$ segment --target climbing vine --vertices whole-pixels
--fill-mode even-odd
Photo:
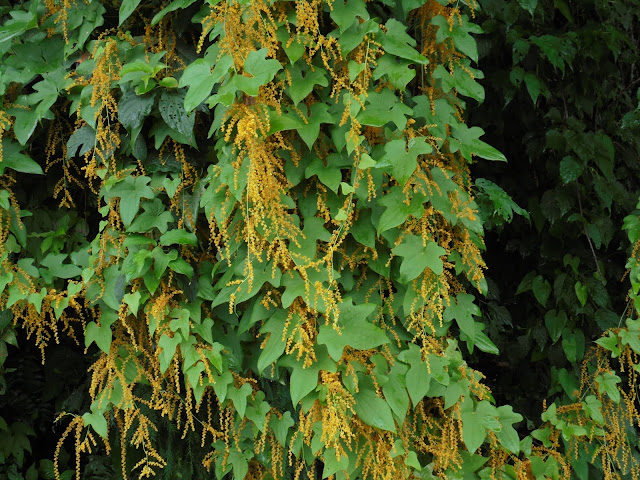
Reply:
[[[84,478],[98,453],[114,460],[105,470],[121,478],[200,477],[263,479],[336,478],[568,478],[580,447],[601,458],[607,479],[624,470],[638,477],[635,448],[623,443],[626,426],[638,422],[635,398],[639,328],[633,319],[604,337],[585,360],[580,391],[581,402],[545,409],[542,426],[529,434],[515,428],[524,418],[510,406],[497,404],[482,373],[466,362],[472,352],[501,353],[487,334],[479,303],[488,291],[483,257],[485,224],[509,221],[513,212],[527,216],[496,183],[471,179],[470,164],[507,161],[504,155],[481,139],[483,130],[466,122],[467,104],[481,104],[485,97],[475,36],[484,32],[475,19],[480,7],[475,1],[408,0],[376,2],[303,0],[292,2],[228,0],[154,2],[78,0],[30,0],[1,11],[6,18],[0,31],[0,75],[2,151],[0,174],[0,302],[4,351],[20,331],[37,349],[45,366],[56,344],[73,343],[89,363],[83,403],[60,405],[56,422],[59,435],[50,463],[27,465],[15,456],[12,472],[24,467],[27,475]],[[176,445],[183,445],[197,464],[181,462]],[[21,433],[3,420],[0,429]]]

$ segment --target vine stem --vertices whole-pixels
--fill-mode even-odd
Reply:
[[[593,256],[597,271],[600,277],[601,282],[604,287],[605,281],[600,268],[597,256],[590,237],[587,231],[585,226],[583,224],[583,231],[586,237]],[[581,217],[584,218],[580,192],[579,184],[576,180],[576,188],[580,214]]]

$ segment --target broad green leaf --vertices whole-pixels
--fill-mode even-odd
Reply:
[[[551,286],[549,282],[540,275],[539,275],[534,278],[532,285],[532,289],[535,297],[539,303],[543,306],[545,306],[548,300],[549,296],[551,292]]]
[[[513,408],[509,405],[497,407],[498,420],[502,426],[502,428],[495,432],[498,439],[503,446],[517,456],[520,452],[520,439],[517,431],[513,428],[513,424],[522,421],[523,417],[519,414],[513,412]]]
[[[325,87],[329,85],[328,74],[324,68],[316,67],[312,70],[310,66],[305,62],[301,62],[301,64],[297,63],[288,68],[291,78],[291,84],[288,88],[289,94],[295,105],[307,97],[313,90],[315,85],[319,85]]]
[[[44,173],[40,165],[27,155],[22,152],[23,148],[17,143],[10,140],[10,139],[6,137],[2,139],[2,159],[0,162],[0,174],[3,174],[5,168],[10,168],[18,172],[30,174],[36,174],[43,175]]]
[[[452,139],[450,140],[451,150],[453,152],[459,151],[468,161],[472,161],[472,154],[488,160],[502,161],[507,162],[506,157],[499,151],[479,139],[485,132],[479,127],[473,127],[469,128],[462,124],[452,126]]]
[[[366,125],[380,127],[385,125],[390,122],[394,123],[398,130],[403,130],[407,122],[407,116],[411,115],[413,111],[406,105],[389,89],[383,89],[380,93],[372,92],[368,94],[367,101],[364,109],[358,114],[357,119],[362,125]]]
[[[195,2],[195,0],[173,0],[170,4],[165,7],[152,18],[151,22],[151,26],[154,26],[158,23],[169,13],[180,9],[184,9],[189,6]]]
[[[400,424],[404,419],[409,407],[409,397],[406,386],[406,375],[408,368],[403,363],[397,362],[391,369],[388,376],[389,380],[383,387],[383,393],[386,401],[396,416],[400,419]]]
[[[468,22],[468,17],[465,15],[455,18],[451,24],[441,15],[437,15],[431,19],[431,23],[439,27],[436,34],[436,43],[442,43],[445,39],[450,38],[457,49],[466,55],[475,62],[478,63],[478,54],[476,42],[474,38],[468,33],[482,33],[482,29],[477,25]]]
[[[564,184],[570,183],[578,178],[582,173],[584,169],[583,165],[576,160],[571,156],[565,156],[561,161],[559,167],[560,176]]]
[[[448,92],[454,88],[462,95],[472,98],[481,103],[485,100],[485,92],[483,87],[475,80],[484,78],[482,72],[467,66],[464,69],[460,66],[451,66],[452,71],[448,72],[443,65],[438,65],[435,69],[433,75],[435,79],[441,79],[443,91]],[[469,72],[473,73],[473,78]]]
[[[389,339],[382,329],[367,320],[377,307],[372,304],[353,305],[350,299],[346,299],[339,305],[340,313],[337,327],[339,331],[332,325],[324,324],[320,326],[317,342],[326,345],[330,356],[337,361],[342,357],[344,347],[349,346],[358,350],[366,350],[377,347],[383,344],[389,343]]]
[[[88,413],[83,414],[82,419],[85,426],[91,426],[94,431],[103,438],[107,438],[108,432],[108,427],[107,422],[103,414],[99,413]]]
[[[145,233],[150,232],[155,228],[162,234],[166,233],[168,228],[168,224],[174,221],[173,214],[165,209],[163,202],[159,198],[155,198],[151,201],[146,201],[142,203],[142,205],[144,212],[138,215],[127,229],[128,232],[134,232]]]
[[[338,26],[341,32],[343,32],[353,24],[357,17],[359,17],[363,20],[369,20],[369,16],[364,0],[336,0],[332,5],[330,14],[331,18]]]
[[[388,141],[385,145],[384,150],[385,154],[378,162],[375,168],[381,168],[388,167],[400,186],[404,186],[414,173],[418,165],[417,159],[419,155],[428,154],[432,152],[432,148],[425,138],[419,137],[409,141],[408,150],[404,139]]]
[[[334,448],[327,448],[324,452],[322,459],[324,464],[322,476],[323,479],[333,475],[337,472],[346,470],[349,464],[349,459],[348,455],[344,451],[341,455],[339,460],[336,451]],[[338,0],[339,3],[342,0]]]
[[[171,362],[175,353],[177,345],[181,342],[182,338],[180,334],[176,334],[172,337],[163,334],[158,342],[159,352],[160,371],[164,374]]]
[[[536,8],[538,1],[539,0],[518,0],[518,2],[522,8],[529,12],[532,17],[534,16],[534,12]]]
[[[72,133],[67,142],[67,159],[77,156],[82,156],[91,151],[96,145],[96,138],[95,131],[90,126],[86,125]]]
[[[588,298],[588,291],[587,286],[582,284],[580,281],[576,281],[574,288],[576,296],[583,307],[585,306]]]
[[[183,229],[173,229],[175,230],[170,230],[163,234],[159,239],[160,245],[165,246],[169,246],[174,244],[196,246],[198,244],[196,235]]]
[[[139,5],[141,0],[122,0],[119,11],[119,25],[122,25],[125,20],[130,16]]]
[[[538,97],[540,93],[542,88],[540,78],[535,74],[527,72],[524,77],[525,84],[528,92],[535,106],[536,105]]]
[[[37,11],[39,4],[38,2],[32,1],[29,11],[17,10],[13,10],[9,12],[11,18],[3,22],[2,28],[0,28],[0,43],[5,42],[16,36],[20,35],[24,32],[38,26]]]
[[[102,352],[109,354],[112,341],[112,336],[111,325],[116,322],[118,318],[118,314],[112,310],[106,309],[101,312],[99,325],[92,321],[88,323],[85,332],[85,348],[88,348],[94,341]]]
[[[379,429],[395,432],[396,430],[391,409],[387,403],[381,398],[377,396],[373,388],[367,388],[369,385],[361,385],[358,393],[354,395],[355,402],[354,409],[357,416],[366,424]]]
[[[260,87],[272,81],[276,74],[282,67],[279,61],[274,59],[265,59],[268,51],[265,47],[259,50],[250,52],[247,56],[244,66],[244,72],[249,76],[235,75],[234,80],[237,87],[251,97],[257,96]]]
[[[414,49],[417,43],[415,39],[406,33],[406,27],[400,22],[392,18],[385,23],[386,31],[381,37],[376,38],[381,44],[385,52],[411,61],[423,65],[429,64],[429,60]]]
[[[402,361],[409,364],[410,367],[406,375],[406,383],[407,389],[414,407],[415,408],[428,392],[432,376],[429,366],[422,360],[422,354],[420,348],[414,344],[410,344],[408,350],[401,352],[398,358]]]
[[[120,198],[120,212],[122,220],[126,228],[130,226],[139,209],[140,202],[141,198],[145,198],[150,199],[154,197],[154,193],[148,185],[151,179],[145,176],[136,176],[138,177],[127,176],[124,180],[113,186],[105,195],[106,200],[117,197]]]
[[[261,373],[268,366],[281,357],[285,350],[286,344],[285,331],[285,327],[288,315],[288,311],[283,309],[275,313],[264,325],[261,329],[261,333],[269,333],[269,337],[265,346],[261,351],[257,362],[258,372]]]
[[[404,258],[400,267],[400,276],[398,280],[402,283],[407,283],[413,280],[422,274],[427,266],[434,273],[439,276],[443,271],[443,263],[440,257],[446,254],[446,250],[433,241],[427,241],[425,246],[422,238],[415,235],[409,235],[404,238],[401,244],[391,250],[393,253]]]
[[[277,414],[270,417],[270,425],[279,443],[284,447],[287,443],[287,438],[289,430],[294,426],[294,422],[291,416],[291,412],[286,411],[282,414],[282,418],[278,418]]]
[[[318,361],[309,366],[305,367],[303,359],[296,359],[295,356],[290,355],[281,361],[283,366],[290,366],[292,369],[290,380],[290,391],[292,404],[297,407],[298,403],[307,395],[317,388],[318,382],[318,375],[321,369],[332,372],[336,372],[336,363],[326,354],[326,350],[324,347],[320,348],[315,348]]]
[[[612,371],[607,371],[606,373],[598,375],[595,380],[599,393],[606,393],[609,397],[614,403],[619,403],[621,399],[621,395],[617,385],[621,382],[621,378]]]
[[[412,61],[397,57],[394,55],[386,54],[377,60],[377,65],[373,73],[373,80],[379,80],[382,76],[386,75],[389,82],[396,88],[400,90],[405,90],[407,85],[416,75],[416,70],[408,67],[414,65]]]
[[[58,254],[50,253],[41,261],[41,265],[48,268],[51,273],[54,277],[66,279],[76,277],[81,275],[82,269],[75,265],[71,264],[63,264],[64,260],[69,256],[66,254]]]
[[[187,66],[183,73],[178,85],[180,88],[190,86],[184,98],[184,107],[186,112],[189,113],[196,107],[209,97],[215,83],[215,78],[212,74],[210,65],[204,59],[200,58]]]
[[[602,403],[593,395],[588,395],[582,403],[583,408],[590,418],[600,425],[604,426],[605,422],[604,417],[602,411]]]
[[[403,192],[403,187],[396,186],[391,188],[387,194],[379,199],[378,203],[387,208],[380,217],[377,227],[378,234],[401,225],[410,215],[418,219],[422,217],[424,209],[423,203],[428,199],[419,194],[408,195]]]
[[[566,326],[568,320],[565,310],[560,310],[559,312],[554,309],[552,309],[545,314],[545,324],[550,336],[553,343],[560,339],[562,332]]]
[[[189,139],[193,139],[193,132],[195,120],[195,115],[193,112],[189,115],[185,108],[185,93],[181,91],[174,92],[174,91],[165,90],[161,96],[158,104],[158,108],[163,119],[169,127]]]
[[[296,127],[298,133],[310,150],[312,150],[315,142],[318,137],[320,130],[320,125],[323,123],[333,123],[335,120],[333,116],[328,111],[328,107],[325,103],[317,102],[310,106],[310,113],[306,124],[302,124]]]
[[[249,383],[245,383],[238,389],[232,385],[227,391],[228,398],[232,400],[235,408],[240,418],[244,418],[247,404],[247,397],[252,393],[252,389]]]
[[[473,316],[479,316],[481,313],[479,307],[474,304],[475,297],[472,295],[464,293],[459,293],[456,297],[455,305],[451,305],[446,308],[444,314],[445,321],[450,321],[455,319],[461,331],[465,333],[469,337],[472,342],[475,341],[475,336],[476,332],[475,323]]]

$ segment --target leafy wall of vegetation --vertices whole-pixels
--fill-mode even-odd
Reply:
[[[31,0],[0,9],[0,76],[2,147],[0,166],[0,387],[0,473],[11,478],[336,478],[618,478],[639,475],[637,381],[640,344],[638,248],[640,217],[634,211],[637,180],[636,17],[624,6],[586,2],[578,8],[559,0],[480,3],[442,0],[155,1]],[[632,290],[619,282],[626,267]]]

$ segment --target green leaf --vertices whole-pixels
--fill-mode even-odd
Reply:
[[[469,128],[462,124],[452,126],[452,135],[453,139],[450,140],[450,148],[452,152],[459,151],[468,161],[472,161],[472,154],[488,160],[501,161],[507,161],[505,156],[497,150],[479,139],[485,132],[479,127],[473,127]]]
[[[310,150],[312,150],[315,142],[318,137],[320,130],[320,125],[323,123],[333,123],[335,120],[333,116],[328,111],[328,107],[325,103],[317,102],[310,107],[310,113],[306,124],[302,124],[296,127],[295,127],[298,133]]]
[[[408,370],[407,366],[397,361],[388,374],[389,381],[382,387],[385,399],[396,416],[400,419],[400,424],[404,419],[409,407],[409,397],[406,386],[406,374]]]
[[[409,141],[409,147],[407,151],[406,146],[405,139],[393,140],[386,143],[384,149],[385,154],[377,163],[376,168],[390,167],[391,173],[401,186],[404,186],[411,177],[416,169],[418,164],[417,159],[419,155],[428,154],[432,152],[432,147],[423,136]]]
[[[370,92],[367,98],[367,102],[364,109],[358,114],[357,119],[362,125],[366,125],[380,127],[385,125],[390,122],[394,122],[398,130],[403,130],[407,122],[407,116],[413,113],[412,109],[400,101],[400,99],[389,89],[383,89],[380,93],[374,92]],[[399,142],[404,149],[404,141],[400,140]],[[430,153],[430,145],[428,151],[423,153]]]
[[[199,58],[187,66],[183,73],[178,86],[181,88],[190,86],[184,98],[184,107],[187,114],[210,96],[216,80],[211,71],[211,66],[207,63],[205,59]]]
[[[577,297],[580,303],[583,308],[585,306],[588,298],[588,293],[587,286],[582,284],[580,281],[576,281],[574,288]]]
[[[406,27],[400,22],[392,18],[385,23],[386,33],[380,37],[375,38],[380,42],[385,52],[406,59],[419,64],[425,65],[429,63],[428,59],[417,52],[414,48],[417,43],[415,39],[406,33]]]
[[[29,11],[17,10],[10,11],[9,14],[11,18],[3,22],[2,28],[0,30],[0,43],[5,42],[18,35],[30,29],[38,27],[37,14],[37,9],[40,3],[33,1],[31,4]]]
[[[463,408],[461,413],[463,436],[463,440],[469,452],[474,453],[481,446],[485,439],[487,434],[486,429],[482,421],[482,414],[472,410],[472,405],[473,401],[467,398],[463,403]]]
[[[326,345],[330,356],[337,361],[341,359],[345,345],[358,350],[368,350],[390,342],[388,338],[382,329],[366,320],[377,308],[374,304],[353,305],[350,299],[346,298],[339,306],[340,312],[337,327],[339,331],[332,325],[321,324],[316,343]]]
[[[621,395],[617,385],[621,382],[621,378],[612,371],[607,371],[606,373],[598,375],[595,380],[599,393],[606,393],[609,397],[614,403],[619,403],[621,399]]]
[[[151,201],[146,201],[142,203],[142,205],[144,212],[136,217],[132,223],[127,229],[128,232],[133,232],[146,233],[151,232],[155,227],[162,235],[168,230],[168,224],[174,221],[173,214],[165,209],[163,202],[159,198],[155,198]]]
[[[52,275],[58,278],[68,279],[82,275],[82,269],[75,265],[71,264],[63,264],[64,260],[69,256],[66,254],[58,254],[50,253],[41,261],[41,265],[48,268]]]
[[[297,63],[288,68],[291,76],[291,84],[288,89],[289,94],[295,105],[307,97],[313,90],[315,85],[320,85],[324,87],[329,85],[326,69],[318,67],[311,68],[305,61],[301,65]]]
[[[125,20],[130,16],[139,5],[141,0],[122,0],[119,11],[119,24],[117,25],[122,25]]]
[[[448,72],[443,65],[439,65],[434,69],[433,78],[441,80],[443,89],[446,93],[455,88],[459,94],[472,98],[481,103],[485,100],[485,92],[483,87],[475,80],[483,78],[482,71],[469,68],[467,65],[464,69],[460,66],[451,66],[452,71]],[[471,77],[470,71],[475,76]]]
[[[346,2],[342,0],[336,0],[332,5],[330,16],[333,21],[337,24],[341,32],[343,32],[353,24],[357,17],[359,17],[363,20],[369,20],[369,15],[365,4],[363,0],[347,0]]]
[[[408,350],[401,352],[398,358],[402,361],[409,364],[410,368],[406,375],[406,386],[412,402],[415,408],[428,392],[432,376],[430,371],[430,367],[422,361],[422,354],[420,348],[414,344],[410,344]]]
[[[2,159],[0,162],[0,174],[3,174],[5,168],[10,168],[18,172],[30,174],[36,174],[43,175],[44,173],[39,164],[22,152],[23,148],[17,143],[5,137],[2,140]]]
[[[481,330],[478,328],[476,328],[475,337],[474,343],[481,351],[495,355],[499,355],[499,350],[492,340]],[[482,324],[476,323],[476,327],[480,326]]]
[[[517,431],[513,428],[513,424],[521,422],[523,418],[520,414],[513,412],[513,408],[508,405],[497,407],[498,419],[502,427],[502,428],[495,432],[498,439],[502,445],[514,454],[518,455],[520,451],[520,439]]]
[[[97,434],[104,438],[107,438],[108,432],[108,427],[107,422],[103,414],[99,413],[88,413],[83,414],[82,419],[84,424],[91,427]]]
[[[530,13],[532,17],[534,16],[534,12],[536,8],[538,1],[539,0],[518,0],[518,2],[523,9]]]
[[[552,309],[545,314],[545,324],[550,336],[553,343],[560,339],[563,331],[567,324],[568,319],[565,310],[560,310],[559,312],[554,309]]]
[[[272,81],[276,74],[282,67],[279,61],[274,59],[266,59],[268,48],[263,48],[257,51],[253,51],[248,54],[244,66],[244,72],[250,76],[235,75],[234,80],[237,87],[251,97],[257,96],[260,87]]]
[[[277,415],[272,415],[270,418],[270,425],[279,443],[283,446],[287,445],[287,438],[289,430],[293,427],[294,421],[291,416],[291,412],[285,411],[281,418],[278,418]]]
[[[378,200],[379,204],[387,208],[381,215],[376,229],[379,234],[403,224],[410,215],[417,219],[421,218],[424,210],[424,202],[428,199],[419,194],[408,195],[403,192],[403,187],[396,186],[391,188],[387,194]]]
[[[169,366],[172,360],[176,350],[177,345],[181,342],[182,338],[180,334],[176,333],[173,337],[163,334],[158,342],[159,354],[160,370],[163,375]]]
[[[534,278],[532,285],[532,288],[534,295],[537,300],[542,306],[546,306],[549,297],[551,292],[551,284],[540,275],[539,275]]]
[[[105,195],[106,200],[117,197],[120,198],[120,215],[125,227],[129,227],[138,212],[141,198],[145,198],[150,199],[154,197],[154,193],[148,185],[151,179],[145,176],[136,176],[138,177],[127,176],[124,180],[113,186]]]
[[[285,327],[287,320],[288,314],[287,310],[280,310],[267,320],[261,329],[261,333],[270,333],[269,337],[265,346],[261,351],[257,363],[258,372],[261,373],[266,367],[270,365],[283,355],[286,346],[285,337]]]
[[[407,85],[416,75],[416,69],[408,68],[414,64],[409,60],[403,59],[390,54],[386,54],[377,60],[377,65],[373,73],[373,80],[379,80],[382,76],[386,75],[389,82],[396,88],[400,90],[405,90]]]
[[[305,367],[303,359],[298,360],[293,356],[289,355],[280,362],[285,366],[291,366],[292,370],[290,380],[290,391],[292,404],[297,407],[298,403],[307,395],[317,388],[318,382],[318,375],[321,370],[336,372],[336,367],[335,362],[329,358],[324,347],[322,349],[316,348],[316,354],[318,361],[309,366]]]
[[[565,156],[561,161],[559,167],[560,176],[564,184],[567,184],[577,179],[582,173],[584,168],[582,164],[576,160],[571,156]]]
[[[441,275],[443,271],[443,263],[440,257],[446,254],[446,250],[433,241],[427,241],[425,246],[422,238],[415,235],[409,235],[404,238],[401,244],[392,249],[393,254],[404,257],[400,269],[400,276],[398,280],[401,283],[407,283],[413,280],[422,274],[427,266],[435,275]]]
[[[588,395],[582,403],[583,408],[590,418],[600,425],[604,426],[605,422],[604,417],[602,411],[602,403],[593,395]]]
[[[322,476],[323,479],[333,475],[337,472],[346,470],[349,464],[349,458],[347,454],[343,451],[339,459],[338,459],[336,451],[334,448],[327,448],[322,456],[322,460],[324,464]]]
[[[537,75],[527,72],[524,77],[525,84],[529,94],[535,106],[536,102],[537,104],[537,99],[541,91],[541,83],[540,79]]]
[[[132,143],[135,143],[136,138],[141,127],[146,117],[150,114],[155,101],[155,95],[138,95],[130,91],[123,96],[118,103],[118,119],[123,126],[129,131],[132,136]]]
[[[158,104],[158,108],[163,119],[168,126],[189,139],[193,139],[193,131],[195,120],[195,114],[187,114],[185,107],[185,93],[182,91],[173,91],[165,90],[161,96]]]
[[[478,33],[482,33],[482,29],[478,26],[468,22],[468,18],[465,14],[457,18],[450,24],[446,18],[441,15],[437,15],[432,18],[431,23],[439,27],[436,34],[436,42],[440,43],[449,38],[451,39],[456,48],[477,63],[478,61],[478,54],[476,41],[468,32]]]
[[[445,309],[444,316],[445,321],[450,321],[455,319],[461,331],[465,333],[473,343],[475,341],[476,329],[473,317],[474,315],[479,316],[481,313],[479,307],[473,303],[476,298],[472,295],[464,293],[461,293],[456,296],[456,304],[449,306]]]
[[[165,7],[152,18],[151,22],[151,26],[154,26],[158,23],[169,13],[180,9],[184,9],[189,6],[195,2],[195,0],[173,0],[170,4]]]
[[[624,218],[622,229],[627,231],[627,235],[629,239],[630,243],[635,244],[640,238],[640,217],[637,215],[629,215]]]
[[[395,432],[396,430],[391,409],[387,403],[381,398],[376,395],[375,390],[365,384],[360,386],[359,392],[354,395],[355,402],[354,409],[357,416],[366,424],[383,430]]]
[[[183,245],[197,246],[198,243],[196,235],[183,229],[174,229],[168,231],[159,238],[160,245],[164,246],[168,246],[176,244]]]
[[[96,138],[95,131],[90,126],[86,125],[72,133],[67,142],[67,160],[77,155],[82,156],[91,151],[96,146]]]
[[[101,314],[99,327],[95,322],[88,322],[85,332],[85,347],[88,348],[91,344],[95,342],[99,349],[104,353],[109,354],[112,341],[112,336],[111,325],[117,321],[118,317],[117,313],[112,310],[104,309]]]
[[[228,398],[232,400],[235,408],[240,418],[244,418],[247,404],[247,397],[252,394],[252,389],[249,383],[245,383],[238,389],[233,386],[230,386],[227,392]]]

